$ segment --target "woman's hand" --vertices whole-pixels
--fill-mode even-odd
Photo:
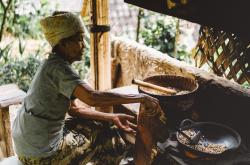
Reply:
[[[128,115],[124,114],[120,114],[118,113],[116,114],[112,114],[112,120],[115,125],[119,128],[125,131],[126,132],[132,133],[136,133],[136,131],[137,125],[134,124],[129,121],[131,121],[135,120],[135,117]]]
[[[112,113],[106,113],[90,110],[80,106],[77,104],[76,100],[72,101],[71,102],[70,108],[68,112],[71,116],[80,116],[97,120],[107,121],[111,121],[119,128],[125,131],[126,132],[133,133],[137,132],[135,131],[137,127],[134,123],[129,122],[135,120],[135,116],[134,118],[133,116],[119,113],[114,114]]]
[[[77,116],[78,115],[80,110],[85,108],[83,107],[81,107],[77,101],[77,99],[72,100],[70,102],[70,106],[68,112],[69,115],[72,116]]]

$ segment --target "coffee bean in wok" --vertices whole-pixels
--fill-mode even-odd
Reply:
[[[186,139],[183,135],[179,134],[179,139],[181,143],[193,149],[197,150],[201,152],[205,152],[211,154],[220,154],[227,150],[227,146],[223,144],[219,144],[211,143],[206,142],[206,140],[204,136],[200,138],[198,144],[194,145],[190,145],[190,144],[187,138]],[[182,131],[186,134],[191,138],[195,136],[197,134],[194,130],[190,129],[188,130]]]

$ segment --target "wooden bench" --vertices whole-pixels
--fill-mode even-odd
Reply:
[[[11,128],[9,112],[9,106],[12,105],[18,104],[22,102],[26,94],[25,92],[19,89],[17,85],[13,84],[10,84],[6,85],[0,86],[0,158],[2,157],[6,157],[13,156],[14,154],[13,146],[12,143]]]

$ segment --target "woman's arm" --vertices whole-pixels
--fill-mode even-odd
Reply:
[[[109,92],[102,92],[93,90],[88,84],[84,83],[85,84],[79,84],[75,89],[73,93],[74,96],[82,101],[87,104],[94,107],[110,106],[120,104],[134,103],[139,102],[150,101],[156,103],[154,104],[158,104],[158,100],[154,98],[144,94],[121,94]]]
[[[159,104],[158,100],[157,99],[144,94],[132,94],[128,95],[109,92],[101,92],[93,90],[88,84],[84,83],[85,84],[79,84],[75,89],[73,93],[73,96],[79,99],[85,103],[91,106],[96,107],[106,106],[110,106],[118,104],[125,104],[130,103],[143,102],[146,106],[154,108],[158,108]],[[88,109],[75,106],[73,101],[70,111],[69,110],[70,115],[86,118],[94,119],[98,120],[111,121],[117,126],[125,131],[130,132],[135,132],[134,129],[137,126],[128,121],[132,121],[135,117],[124,114],[118,114],[106,113],[95,111]]]
[[[122,129],[127,132],[135,133],[135,131],[136,125],[135,125],[129,121],[132,121],[136,119],[132,116],[124,114],[118,114],[120,113],[115,114],[111,113],[105,113],[93,110],[89,108],[81,107],[77,105],[76,101],[72,101],[71,104],[70,108],[68,113],[72,116],[74,116],[91,119],[98,120],[113,122],[117,127]]]

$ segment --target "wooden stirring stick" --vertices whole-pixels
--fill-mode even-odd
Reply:
[[[167,94],[175,94],[178,92],[175,90],[164,87],[153,84],[136,79],[133,79],[132,82],[134,84],[144,87],[153,89]]]

